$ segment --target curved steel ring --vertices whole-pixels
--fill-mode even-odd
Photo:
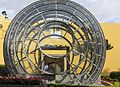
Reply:
[[[60,74],[55,77],[54,81],[59,84],[73,84],[88,85],[92,84],[96,81],[100,74],[104,65],[105,60],[106,50],[105,38],[102,30],[98,22],[94,16],[86,9],[82,6],[72,1],[68,0],[40,0],[31,4],[18,13],[11,23],[6,33],[6,35],[4,39],[4,55],[5,63],[11,73],[11,74],[15,75],[19,74],[26,75],[26,74],[33,75],[43,76],[43,74],[50,74],[50,73],[44,70],[45,63],[49,62],[48,61],[48,60],[55,61],[58,63],[61,61],[61,70],[63,66],[64,67]],[[50,49],[51,44],[54,45],[57,45],[56,48],[53,46],[57,50],[51,51],[44,53],[41,47],[41,46],[45,47],[46,45],[47,44],[49,45],[47,49]],[[60,48],[60,45],[62,50],[67,50],[66,54],[57,49]],[[69,50],[64,48],[66,46],[70,48]],[[57,55],[56,57],[50,55],[52,51],[52,55]],[[58,36],[59,38],[54,37],[52,36]],[[62,55],[65,54],[64,56],[58,56]],[[48,58],[43,58],[46,56]],[[64,58],[63,57],[67,56],[68,57]],[[60,59],[58,60],[56,61],[56,59]],[[60,77],[59,79],[56,77]],[[46,80],[48,80],[47,77]]]

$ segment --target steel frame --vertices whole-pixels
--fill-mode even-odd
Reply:
[[[66,0],[40,0],[31,4],[18,13],[11,23],[8,29],[4,39],[4,55],[5,63],[9,70],[11,74],[15,75],[18,74],[24,74],[22,75],[30,74],[27,69],[31,69],[35,74],[35,69],[43,73],[51,75],[55,74],[56,73],[51,73],[40,68],[39,67],[42,63],[45,60],[43,59],[40,64],[38,64],[37,59],[36,53],[38,50],[42,53],[50,58],[65,59],[70,67],[70,69],[60,73],[59,75],[62,75],[61,80],[57,81],[56,82],[60,84],[63,83],[67,84],[71,84],[76,83],[82,85],[89,85],[94,83],[99,76],[101,72],[104,65],[105,60],[106,48],[105,40],[103,32],[98,22],[94,16],[86,9],[82,6],[72,1]],[[60,37],[60,39],[64,39],[69,45],[70,48],[68,52],[62,56],[55,57],[48,54],[43,51],[41,47],[41,42],[45,39],[52,37],[50,36]],[[55,29],[60,30],[64,32],[65,33],[61,35],[55,34],[47,34],[43,32],[49,32]],[[79,61],[77,65],[73,63],[75,58],[75,54],[76,52],[78,57],[79,55]],[[68,76],[70,80],[66,82],[62,81]],[[35,62],[34,61],[30,59],[30,55],[34,56]],[[66,56],[73,54],[72,55],[71,60]],[[29,67],[26,68],[26,62],[24,61],[27,61]],[[81,69],[79,73],[77,73],[77,69]],[[69,35],[72,39],[71,41],[67,35]],[[32,43],[36,45],[31,47]],[[34,50],[30,51],[32,47]],[[69,74],[72,73],[73,77]],[[41,76],[41,74],[38,75]],[[77,49],[76,47],[77,44]]]

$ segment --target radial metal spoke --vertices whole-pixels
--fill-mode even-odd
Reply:
[[[38,42],[36,41],[34,41],[38,39],[32,39],[34,38],[27,37],[27,40],[30,40],[36,43]]]

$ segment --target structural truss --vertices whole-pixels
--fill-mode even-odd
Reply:
[[[16,16],[12,21],[7,31],[6,35],[4,39],[4,56],[6,65],[8,68],[11,74],[15,75],[20,74],[25,76],[26,75],[39,76],[42,78],[46,79],[50,83],[54,82],[60,84],[71,84],[88,85],[92,84],[96,81],[100,74],[104,65],[105,59],[106,47],[104,35],[98,22],[92,14],[86,9],[82,6],[72,1],[66,0],[40,0],[33,3],[26,7],[16,15]]]

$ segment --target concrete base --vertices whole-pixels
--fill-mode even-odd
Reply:
[[[75,75],[71,74],[68,76],[68,75],[63,79],[64,78],[60,75],[55,75],[54,80],[51,79],[52,80],[45,80],[45,83],[49,84],[53,83],[51,84],[57,84],[55,83],[62,84],[72,85],[70,84],[75,85],[81,85],[79,84],[83,85],[76,79],[74,79],[74,81],[72,83],[70,82],[72,78],[73,80],[74,76]],[[95,83],[89,86],[102,86],[101,83],[101,77],[99,75],[99,78],[94,82]],[[77,75],[78,78],[81,78],[80,75]],[[50,76],[46,77],[50,79],[51,78]],[[62,82],[61,80],[62,78]]]
[[[62,82],[58,82],[58,83],[63,84],[67,82],[68,82],[67,84],[78,85],[80,84],[78,80],[77,82],[77,78],[75,82],[71,83],[69,83],[69,81],[71,81],[72,78],[73,80],[74,75],[71,74],[69,78],[69,76],[66,76]],[[92,86],[101,86],[101,77],[99,75],[99,77]],[[56,82],[57,81],[61,80],[61,78],[64,78],[60,75],[56,75],[55,80],[56,78]],[[79,79],[80,77],[80,75],[76,75],[78,76]]]

